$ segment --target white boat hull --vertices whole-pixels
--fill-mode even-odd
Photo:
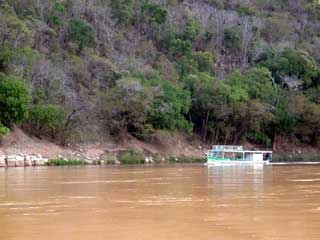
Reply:
[[[239,161],[232,160],[228,161],[211,161],[204,164],[207,166],[228,166],[245,165],[265,165],[269,164],[269,161]]]

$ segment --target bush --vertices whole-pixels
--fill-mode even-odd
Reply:
[[[40,133],[45,134],[49,134],[52,136],[50,137],[55,137],[59,132],[62,128],[64,121],[65,117],[65,113],[63,109],[61,107],[53,105],[36,105],[31,108],[30,113],[29,122],[34,129]]]
[[[18,124],[27,119],[28,117],[28,113],[29,95],[27,87],[21,80],[13,77],[5,77],[0,80],[0,120],[5,126],[9,127],[14,124]]]
[[[224,45],[227,49],[238,50],[240,49],[240,38],[238,32],[237,32],[234,30],[230,29],[226,29],[224,32]]]
[[[105,124],[107,129],[113,135],[121,142],[125,141],[129,132],[137,137],[146,135],[150,130],[148,125],[148,131],[144,131],[146,123],[147,113],[153,98],[153,89],[142,85],[139,79],[127,77],[117,81],[116,85],[104,94],[101,96],[99,109],[102,120]]]
[[[183,39],[188,41],[193,42],[199,34],[200,32],[201,26],[199,22],[197,20],[193,19],[189,19],[186,24],[184,30],[183,35]]]
[[[166,20],[168,12],[165,8],[158,4],[153,3],[145,2],[142,7],[143,14],[146,15],[147,18],[150,23],[152,23],[163,24]]]
[[[9,129],[2,124],[0,122],[0,143],[2,139],[2,138],[7,134],[9,133]]]
[[[123,164],[143,164],[145,161],[145,157],[143,153],[141,152],[137,152],[133,150],[126,150],[124,151],[120,151],[118,157],[118,158],[122,165]]]
[[[144,76],[140,76],[143,80],[144,85],[149,86],[157,90],[154,96],[149,108],[147,112],[147,122],[152,125],[154,129],[173,130],[185,130],[188,132],[192,132],[192,126],[185,118],[185,116],[189,111],[191,103],[190,93],[177,84],[171,82],[163,79],[159,76],[155,74],[151,74]]]
[[[3,1],[0,1],[1,6],[0,19],[1,24],[0,33],[1,37],[0,42],[0,46],[3,46],[2,47],[6,45],[10,47],[11,48],[21,48],[26,46],[30,44],[31,42],[31,37],[32,35],[27,26],[26,21],[24,21],[17,16],[16,13],[12,7],[6,4],[3,4]]]
[[[78,50],[81,51],[84,47],[93,45],[95,41],[94,32],[92,28],[89,24],[82,20],[71,20],[69,23],[69,27],[71,39],[78,44]]]
[[[255,15],[255,9],[251,7],[243,6],[239,6],[238,9],[239,14],[242,15]]]
[[[166,161],[170,163],[206,163],[207,159],[204,157],[190,157],[182,156],[178,157],[174,156],[170,156],[166,158]]]
[[[254,132],[253,135],[253,139],[254,143],[259,144],[261,144],[267,147],[270,147],[271,145],[271,140],[265,133],[261,132]]]
[[[133,0],[111,0],[111,5],[113,17],[118,20],[118,23],[127,24],[131,23],[133,19],[134,11],[134,4]]]
[[[193,58],[198,64],[198,70],[201,72],[212,72],[212,70],[215,59],[212,53],[210,52],[197,52],[193,54]]]
[[[172,41],[169,50],[169,52],[174,56],[181,57],[179,56],[189,55],[192,49],[192,42],[188,40],[179,39],[179,38]]]
[[[272,162],[319,162],[320,157],[318,156],[320,155],[308,155],[302,154],[287,154],[285,155],[277,154],[273,156]]]
[[[45,164],[48,166],[71,166],[82,165],[86,165],[86,162],[83,160],[67,160],[60,158],[56,159],[52,159],[50,160]]]

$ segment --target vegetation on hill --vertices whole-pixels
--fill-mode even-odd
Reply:
[[[130,135],[147,141],[153,139],[159,131],[183,131],[189,134],[199,134],[203,141],[213,143],[238,143],[246,141],[267,146],[276,145],[278,137],[290,138],[293,142],[314,145],[320,144],[320,32],[320,4],[313,0],[251,0],[247,1],[201,0],[104,0],[82,1],[70,0],[41,1],[31,0],[0,0],[0,140],[13,125],[22,124],[38,137],[45,136],[63,143],[93,139],[103,135],[110,135],[123,142]]]

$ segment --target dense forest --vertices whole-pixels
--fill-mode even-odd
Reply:
[[[157,134],[174,131],[199,136],[206,143],[240,143],[245,141],[270,147],[275,146],[279,137],[301,144],[316,145],[320,143],[320,3],[315,0],[55,0],[0,0],[0,138],[7,134],[13,126],[18,125],[39,137],[46,137],[62,144],[78,141],[91,141],[102,135],[108,135],[119,141],[124,141],[130,136],[150,142]]]

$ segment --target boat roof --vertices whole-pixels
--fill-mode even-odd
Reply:
[[[270,154],[274,153],[272,151],[256,150],[245,150],[243,146],[229,145],[214,145],[212,149],[214,151],[220,151],[232,153],[243,153],[260,154]]]

